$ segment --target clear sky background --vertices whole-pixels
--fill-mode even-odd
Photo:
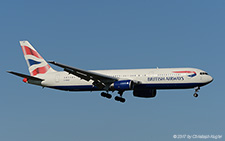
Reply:
[[[20,1],[2,1],[0,5],[0,38],[1,42],[0,63],[1,88],[0,97],[0,141],[13,141],[17,140],[28,141],[63,141],[88,141],[92,140],[101,141],[128,141],[173,140],[173,134],[200,135],[222,135],[225,139],[225,115],[224,111],[225,103],[224,81],[225,77],[225,0],[158,0],[152,1],[148,0],[138,1],[127,0],[113,1],[86,0],[80,1],[49,1],[44,0],[34,1],[22,0]],[[125,92],[124,96],[127,100],[125,104],[117,102],[113,99],[109,100],[101,97],[99,92],[67,92],[44,88],[23,83],[21,78],[6,73],[7,69],[28,74],[28,70],[19,44],[19,40],[28,40],[46,60],[53,60],[86,70],[105,69],[153,68],[182,67],[191,67],[203,69],[215,78],[211,84],[201,88],[198,99],[193,97],[194,90],[159,90],[156,97],[151,99],[145,99],[133,97],[132,92]],[[63,69],[51,66],[59,71]]]

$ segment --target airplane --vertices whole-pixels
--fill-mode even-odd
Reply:
[[[206,85],[213,81],[213,77],[212,77],[206,72],[202,70],[195,68],[167,68],[145,69],[138,69],[104,70],[85,70],[63,64],[54,61],[50,61],[46,62],[42,57],[28,41],[19,41],[30,73],[30,75],[28,75],[12,71],[7,71],[7,72],[18,76],[23,78],[23,82],[40,86],[45,87],[61,90],[68,91],[103,91],[100,96],[110,99],[113,97],[109,92],[117,91],[119,96],[115,96],[114,100],[124,103],[126,100],[122,97],[124,92],[129,90],[133,91],[133,96],[137,97],[146,98],[152,98],[156,96],[157,90],[164,89],[187,89],[194,88],[195,91],[193,96],[198,97],[197,93],[201,87]],[[57,71],[52,68],[49,63],[57,66],[63,68],[63,71]]]

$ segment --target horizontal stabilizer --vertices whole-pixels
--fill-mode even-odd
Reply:
[[[23,74],[11,71],[6,71],[9,73],[16,75],[20,77],[25,78],[32,80],[37,80],[42,81],[45,79],[42,79],[35,77]]]

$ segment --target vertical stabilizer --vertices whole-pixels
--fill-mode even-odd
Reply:
[[[28,66],[29,71],[31,76],[35,76],[39,74],[45,74],[51,72],[56,72],[55,70],[50,67],[50,66],[41,56],[33,47],[28,41],[20,41],[20,44],[22,48],[24,56]]]

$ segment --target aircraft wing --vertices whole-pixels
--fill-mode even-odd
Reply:
[[[65,71],[78,77],[87,81],[93,80],[94,81],[93,84],[94,85],[101,89],[102,89],[108,86],[109,88],[109,85],[116,81],[118,81],[118,79],[117,78],[105,75],[93,72],[84,70],[69,66],[59,63],[53,61],[49,61],[49,63],[53,64],[60,67],[64,68],[64,72]]]
[[[25,78],[33,80],[37,80],[42,81],[45,79],[42,79],[35,77],[23,74],[11,71],[7,71],[7,72],[18,76],[24,78]]]

